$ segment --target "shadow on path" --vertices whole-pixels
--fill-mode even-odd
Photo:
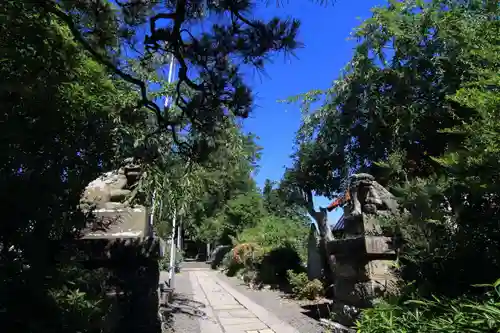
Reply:
[[[191,317],[204,318],[207,314],[202,310],[207,307],[204,303],[196,301],[192,299],[192,295],[181,293],[174,293],[172,302],[169,306],[169,310],[171,314],[180,313],[187,315]]]
[[[330,319],[332,310],[333,310],[333,305],[329,302],[324,302],[324,303],[305,305],[301,306],[301,308],[306,311],[301,312],[307,316],[315,320],[319,320],[323,318],[326,319]]]
[[[176,288],[169,303],[165,303],[166,300],[163,300],[160,310],[160,315],[162,319],[162,333],[200,333],[199,320],[207,317],[206,312],[207,305],[196,300],[189,279],[189,273],[184,272],[176,276]]]

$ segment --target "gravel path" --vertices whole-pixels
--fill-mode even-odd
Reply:
[[[306,314],[308,311],[301,307],[297,302],[283,298],[283,293],[272,290],[253,290],[244,285],[242,281],[236,278],[228,277],[222,273],[218,273],[218,277],[242,294],[274,314],[278,318],[296,329],[302,333],[320,333],[326,331],[317,321]],[[318,310],[317,306],[310,304],[308,307],[314,316]]]
[[[200,331],[198,317],[203,314],[200,304],[193,300],[193,291],[189,277],[188,272],[181,272],[182,273],[176,274],[175,281],[175,292],[172,306],[173,308],[173,322],[171,326],[167,328],[166,333],[199,333]],[[169,273],[166,272],[161,272],[161,279],[166,279]]]

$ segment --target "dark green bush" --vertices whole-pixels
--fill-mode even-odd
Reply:
[[[252,283],[260,285],[264,284],[273,285],[282,285],[288,283],[287,274],[288,269],[296,272],[300,272],[304,270],[304,265],[307,234],[309,229],[301,222],[296,220],[273,216],[271,215],[260,219],[256,226],[252,228],[246,229],[234,240],[236,246],[225,257],[223,264],[228,275],[234,275],[239,271],[244,269],[243,275],[248,279],[252,277]]]
[[[273,249],[264,255],[259,267],[259,279],[265,284],[285,284],[288,280],[287,271],[291,270],[294,272],[304,272],[304,267],[300,257],[295,249],[288,245],[286,246]]]

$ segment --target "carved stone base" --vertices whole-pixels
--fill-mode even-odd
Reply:
[[[395,250],[391,247],[392,241],[390,237],[380,236],[359,236],[348,239],[336,240],[328,244],[329,250],[336,255],[337,262],[336,266],[335,293],[335,301],[337,305],[334,311],[338,316],[337,320],[344,325],[352,325],[360,309],[373,306],[375,300],[383,296],[396,291],[396,287],[397,281],[392,272],[392,264],[395,258]]]
[[[320,228],[321,243],[314,249],[314,243],[310,240],[309,253],[309,260],[317,260],[315,254],[318,249],[324,249],[329,257],[335,257],[333,273],[334,271],[335,308],[336,320],[345,325],[352,325],[360,309],[372,306],[375,299],[391,293],[397,292],[397,280],[392,271],[392,264],[396,257],[391,237],[383,230],[381,220],[392,215],[398,214],[398,203],[395,197],[383,187],[369,174],[358,174],[351,177],[349,190],[351,202],[344,207],[342,239],[329,239],[326,230],[326,222],[314,216]],[[313,264],[308,262],[311,276]],[[324,271],[329,268],[323,264]]]
[[[108,273],[108,280],[102,282],[111,289],[109,295],[114,305],[106,325],[109,331],[131,333],[139,332],[150,333],[161,333],[161,324],[159,316],[159,261],[161,254],[161,240],[154,236],[149,224],[148,211],[144,207],[138,206],[134,208],[114,209],[101,209],[94,211],[98,223],[106,227],[96,230],[95,225],[90,225],[78,245],[79,259],[87,269],[105,269]]]
[[[112,207],[93,210],[92,212],[95,216],[89,225],[87,230],[84,230],[84,239],[100,239],[123,238],[141,238],[153,234],[149,222],[149,214],[147,209],[143,206],[129,207]]]

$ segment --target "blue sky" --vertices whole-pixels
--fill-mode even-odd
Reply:
[[[245,79],[255,94],[255,108],[253,114],[243,122],[245,131],[254,133],[259,138],[258,143],[263,148],[259,171],[256,177],[258,185],[262,188],[265,179],[280,180],[283,174],[285,166],[289,166],[295,134],[300,124],[300,111],[297,105],[289,105],[276,102],[313,89],[325,89],[329,87],[352,56],[355,41],[347,40],[352,30],[360,24],[362,20],[371,17],[370,9],[376,6],[387,4],[387,0],[332,0],[326,5],[320,5],[314,0],[285,0],[260,0],[252,14],[255,18],[268,19],[276,16],[284,18],[290,17],[301,20],[299,39],[305,46],[295,52],[296,57],[279,54],[273,57],[272,62],[265,66],[265,76],[249,69]],[[339,209],[329,214],[329,222],[333,224],[340,218],[343,212]],[[315,206],[326,206],[331,202],[326,197],[315,197]],[[283,5],[277,6],[277,1],[281,1]]]
[[[274,16],[298,18],[301,22],[300,41],[304,42],[304,47],[296,52],[297,58],[278,55],[266,67],[266,76],[251,72],[247,76],[247,83],[252,87],[256,97],[256,108],[250,118],[244,121],[244,129],[259,136],[258,144],[263,147],[263,154],[260,164],[260,170],[256,178],[260,187],[266,179],[279,180],[283,174],[285,165],[289,165],[295,133],[300,123],[300,111],[297,106],[278,103],[277,101],[314,89],[324,89],[329,87],[340,71],[351,58],[355,42],[347,40],[352,29],[360,24],[360,19],[371,17],[370,8],[387,3],[382,0],[339,0],[333,5],[322,6],[308,0],[294,0],[279,7],[271,0],[268,6],[263,3],[257,7],[254,16],[261,18],[269,18]],[[341,215],[342,211],[338,210],[329,214],[329,223],[335,223]],[[316,197],[315,206],[325,206],[331,201],[322,197]]]

